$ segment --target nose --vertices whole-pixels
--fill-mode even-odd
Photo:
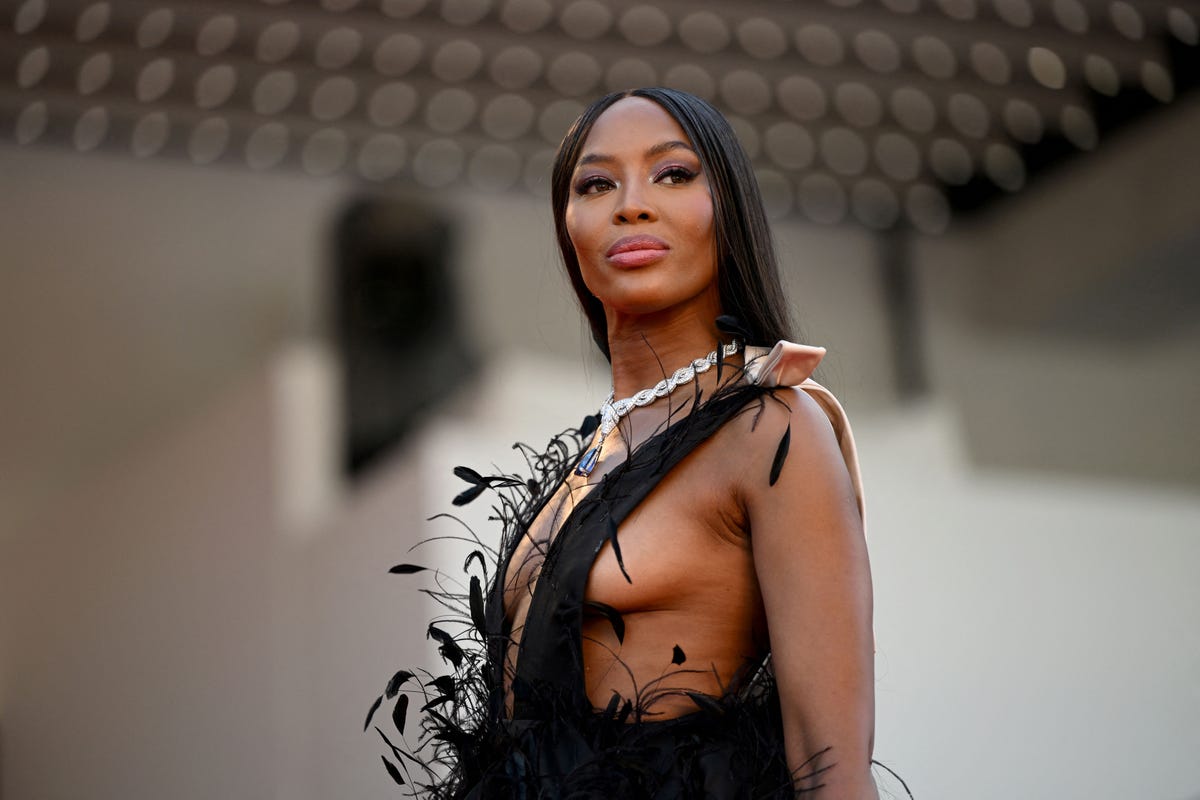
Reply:
[[[656,211],[646,195],[646,189],[631,182],[626,182],[618,191],[616,205],[614,209],[613,220],[614,224],[630,224],[636,222],[647,222],[656,220]]]

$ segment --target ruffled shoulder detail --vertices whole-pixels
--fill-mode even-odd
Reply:
[[[831,423],[853,486],[859,511],[865,526],[865,501],[860,467],[852,431],[845,411],[833,393],[810,377],[826,353],[826,348],[781,340],[771,348],[747,346],[745,352],[747,378],[760,386],[791,386],[804,390],[822,407]]]

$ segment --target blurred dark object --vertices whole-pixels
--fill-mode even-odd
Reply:
[[[459,310],[450,263],[454,237],[453,226],[443,213],[422,203],[392,197],[370,197],[353,201],[337,224],[334,290],[336,307],[335,335],[344,370],[345,471],[358,475],[410,433],[432,406],[452,393],[477,366],[477,359],[470,353],[461,330]]]

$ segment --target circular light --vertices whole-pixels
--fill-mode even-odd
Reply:
[[[511,30],[518,33],[531,33],[543,27],[553,17],[553,7],[548,0],[506,0],[500,15],[502,23]]]
[[[162,45],[170,35],[174,24],[175,14],[170,8],[158,8],[149,13],[140,21],[136,34],[136,40],[139,47],[143,49],[151,49]]]
[[[373,93],[368,103],[367,115],[373,124],[385,128],[396,127],[406,122],[416,110],[419,101],[418,94],[412,86],[402,82],[391,82],[378,87]]]
[[[791,184],[782,174],[775,170],[763,168],[755,171],[760,194],[762,198],[764,209],[769,219],[780,219],[790,214],[794,206],[794,199]]]
[[[1182,8],[1178,7],[1172,7],[1167,10],[1167,27],[1171,34],[1182,43],[1192,46],[1200,45],[1200,31],[1195,18]]]
[[[552,61],[547,72],[547,80],[556,91],[567,96],[577,96],[591,91],[599,81],[601,76],[601,67],[598,61],[586,53],[578,51],[568,51]]]
[[[880,180],[869,178],[856,183],[851,192],[851,206],[855,217],[862,223],[869,227],[881,230],[891,228],[899,218],[901,204],[892,189]]]
[[[876,162],[884,173],[896,181],[906,182],[914,180],[920,172],[921,162],[919,150],[909,137],[893,132],[886,132],[881,134],[875,143],[874,152]]]
[[[131,150],[135,157],[144,158],[157,154],[164,146],[169,136],[170,126],[167,114],[161,111],[156,111],[148,114],[140,119],[134,127],[131,136]]]
[[[328,31],[321,37],[316,46],[314,62],[320,67],[326,69],[339,69],[347,66],[357,57],[362,48],[363,38],[361,33],[354,29],[347,27],[339,27]]]
[[[812,163],[815,153],[815,146],[812,138],[806,130],[794,122],[786,121],[773,124],[765,130],[764,143],[766,152],[773,162],[785,169],[804,169]]]
[[[882,104],[877,94],[866,84],[854,82],[840,84],[834,91],[834,106],[842,117],[853,125],[860,127],[871,127],[877,125],[882,117]]]
[[[771,101],[771,92],[769,86],[761,74],[750,70],[738,69],[727,73],[720,81],[721,96],[727,105],[737,113],[751,115],[760,113],[768,108]]]
[[[170,89],[175,77],[174,63],[171,59],[163,57],[155,59],[144,66],[139,74],[135,88],[135,94],[138,100],[145,103],[153,102],[159,99]]]
[[[1144,61],[1141,66],[1140,75],[1144,89],[1162,103],[1168,103],[1173,99],[1175,94],[1173,81],[1170,72],[1160,63],[1156,61]]]
[[[260,33],[256,45],[256,57],[260,62],[271,64],[280,62],[288,58],[295,50],[299,43],[301,35],[300,28],[296,23],[289,20],[280,20],[272,23]]]
[[[376,71],[387,77],[399,77],[413,69],[420,60],[423,52],[423,43],[415,36],[404,33],[396,33],[387,37],[378,45],[373,56],[372,63]]]
[[[893,73],[901,66],[901,55],[899,47],[894,39],[882,31],[870,29],[862,31],[855,36],[853,43],[854,50],[859,60],[870,69],[879,73]]]
[[[486,16],[491,6],[491,0],[443,0],[441,11],[443,19],[450,24],[458,26],[467,26],[476,24]]]
[[[976,15],[978,11],[975,0],[939,0],[939,4],[946,15],[954,19],[962,21],[967,21],[973,19]]]
[[[1141,15],[1133,5],[1123,0],[1117,0],[1110,5],[1110,13],[1113,25],[1116,30],[1127,38],[1134,40],[1141,40],[1145,34],[1145,24]]]
[[[1055,17],[1060,26],[1070,32],[1077,34],[1083,34],[1087,32],[1089,25],[1089,17],[1086,9],[1080,0],[1053,0],[1052,9]]]
[[[613,13],[607,5],[596,0],[575,0],[564,9],[560,17],[560,24],[568,35],[581,40],[591,40],[601,37],[611,28],[613,21]]]
[[[527,88],[541,75],[543,62],[542,57],[533,49],[523,46],[511,46],[499,52],[494,58],[488,71],[493,81],[501,87],[512,90]]]
[[[111,5],[107,2],[98,2],[91,5],[82,11],[77,20],[75,32],[76,39],[82,42],[90,41],[101,35],[107,27],[111,18]]]
[[[715,81],[707,71],[698,65],[689,63],[682,63],[671,66],[664,76],[664,85],[688,92],[709,101],[714,97],[716,90]]]
[[[827,101],[824,89],[814,80],[806,76],[792,75],[781,80],[776,89],[777,101],[780,107],[787,113],[797,119],[807,121],[820,118],[826,113]]]
[[[25,89],[31,88],[41,81],[47,73],[50,65],[50,54],[48,48],[40,45],[27,52],[18,63],[17,74],[17,83],[20,88]]]
[[[368,139],[360,148],[356,164],[359,172],[364,178],[374,181],[386,180],[394,176],[402,167],[406,158],[406,145],[403,139],[393,134],[376,134]]]
[[[1041,115],[1037,108],[1027,101],[1019,98],[1012,98],[1006,102],[1003,114],[1005,125],[1012,136],[1019,141],[1028,144],[1038,143],[1044,135],[1044,123]]]
[[[734,133],[746,154],[751,159],[757,158],[760,150],[760,139],[757,128],[750,122],[742,117],[730,114],[727,118]]]
[[[481,126],[486,133],[493,138],[507,141],[516,139],[526,134],[533,124],[536,111],[533,104],[519,94],[501,94],[489,101],[481,116]]]
[[[976,73],[985,81],[994,85],[1005,85],[1011,80],[1011,66],[1008,58],[1004,51],[996,45],[989,42],[976,42],[970,48],[970,61]]]
[[[1025,28],[1031,26],[1033,21],[1033,10],[1028,0],[992,0],[994,5],[997,15],[1011,26]]]
[[[236,83],[236,73],[232,66],[225,64],[219,64],[211,67],[203,72],[196,81],[195,90],[195,102],[198,107],[204,109],[214,108],[223,104],[232,96]]]
[[[655,70],[649,63],[641,59],[633,58],[623,58],[612,64],[606,74],[605,79],[606,85],[610,91],[617,91],[655,85],[657,82]]]
[[[224,153],[228,143],[230,132],[230,127],[227,121],[218,117],[212,117],[204,120],[193,130],[189,138],[188,149],[189,155],[194,163],[203,165],[211,163],[216,160]]]
[[[352,79],[341,76],[326,78],[314,88],[310,101],[310,110],[313,117],[326,122],[344,117],[354,106],[357,100],[358,87]]]
[[[80,94],[85,95],[93,94],[107,85],[113,75],[113,61],[111,56],[104,52],[98,52],[86,59],[80,67],[78,75],[77,88]]]
[[[845,175],[857,175],[865,169],[867,162],[867,148],[861,136],[849,128],[835,127],[824,132],[820,138],[820,148],[823,159],[834,172]]]
[[[1121,91],[1121,79],[1114,65],[1105,57],[1095,54],[1090,54],[1085,57],[1083,66],[1084,76],[1088,84],[1093,90],[1111,97],[1115,96]]]
[[[268,122],[255,130],[247,139],[244,153],[246,162],[252,169],[259,170],[268,169],[277,165],[282,161],[286,154],[289,146],[289,130],[280,122]]]
[[[465,155],[461,146],[451,139],[433,139],[420,146],[415,154],[413,164],[413,173],[418,182],[430,188],[441,188],[447,186],[456,180],[462,172],[465,159]]]
[[[81,152],[87,152],[95,149],[102,143],[108,131],[109,125],[109,115],[107,110],[100,106],[95,106],[84,112],[77,121],[74,129],[73,142],[77,150]]]
[[[478,104],[474,96],[468,91],[458,88],[448,88],[437,92],[430,99],[425,110],[426,124],[436,132],[446,134],[457,133],[470,124],[476,113]]]
[[[950,223],[950,208],[942,192],[931,186],[924,184],[917,184],[908,189],[905,201],[905,213],[916,228],[923,233],[936,235],[944,232]]]
[[[444,82],[453,83],[467,80],[477,73],[483,62],[483,51],[476,43],[463,39],[450,41],[438,49],[432,60],[431,68],[435,76]]]
[[[509,147],[497,144],[487,144],[479,148],[472,156],[467,168],[468,180],[476,187],[484,191],[495,192],[505,191],[514,185],[520,176],[522,164],[519,155]]]
[[[912,43],[913,55],[918,67],[928,76],[935,79],[948,79],[954,76],[958,67],[954,53],[946,42],[933,36],[924,35],[916,38]]]
[[[1062,130],[1067,139],[1079,149],[1089,151],[1095,149],[1099,141],[1099,133],[1092,115],[1084,109],[1075,105],[1066,105],[1061,112],[1061,124]]]
[[[1010,192],[1016,192],[1024,185],[1026,176],[1025,166],[1022,159],[1014,149],[1007,145],[997,143],[988,146],[984,155],[984,170],[990,179],[999,187]]]
[[[957,186],[966,184],[974,174],[974,164],[970,154],[962,143],[956,140],[947,138],[937,138],[930,147],[929,161],[932,172],[943,182],[949,185]]]
[[[912,132],[926,133],[932,130],[936,122],[937,115],[935,106],[929,95],[914,87],[906,86],[895,89],[890,99],[890,108],[893,116],[901,126]]]
[[[523,173],[523,181],[526,187],[532,192],[543,197],[549,195],[549,179],[555,154],[553,150],[548,149],[537,152],[528,158]]]
[[[809,219],[822,224],[837,224],[843,220],[847,210],[847,199],[844,189],[834,178],[821,174],[815,174],[804,177],[799,187],[799,203],[802,211]]]
[[[426,0],[382,0],[381,7],[382,12],[387,16],[397,19],[406,19],[416,15],[426,6]]]
[[[832,28],[826,25],[813,23],[804,26],[795,33],[796,47],[802,56],[812,63],[819,66],[832,66],[841,62],[844,56],[844,45],[838,33]]]
[[[1062,89],[1066,83],[1066,69],[1062,61],[1057,54],[1045,47],[1036,46],[1029,49],[1028,57],[1028,65],[1030,72],[1038,83],[1050,89]]]
[[[552,144],[558,144],[570,126],[584,109],[583,105],[573,100],[558,100],[547,105],[541,113],[538,122],[538,130],[543,139]]]
[[[766,60],[777,58],[786,52],[788,44],[787,39],[781,27],[773,21],[763,17],[751,17],[740,24],[737,29],[737,38],[743,50],[753,57]]]
[[[679,35],[684,44],[695,52],[707,55],[714,54],[728,47],[731,37],[728,27],[722,18],[710,11],[696,11],[683,18],[679,25]]]
[[[47,104],[43,101],[35,101],[24,108],[17,117],[14,127],[14,137],[18,144],[23,145],[32,143],[43,135],[48,125],[49,117]]]
[[[672,31],[669,17],[660,9],[651,5],[639,5],[630,8],[622,14],[618,23],[618,28],[623,37],[632,44],[645,47],[657,45],[665,41]]]
[[[270,115],[279,113],[286,109],[293,101],[297,92],[297,81],[295,76],[292,72],[285,70],[274,70],[266,74],[258,81],[253,92],[252,103],[254,110],[258,113],[264,115]]]
[[[44,20],[47,8],[45,0],[26,0],[17,10],[13,19],[13,31],[19,35],[23,35],[33,32]]]
[[[212,56],[223,52],[231,46],[236,37],[238,27],[236,18],[230,14],[221,14],[206,21],[197,33],[196,44],[196,49],[199,54],[205,56]]]
[[[950,122],[960,133],[973,138],[982,138],[987,135],[990,125],[989,113],[983,102],[976,96],[962,92],[951,95],[947,104],[947,116]]]
[[[345,133],[335,128],[324,128],[313,133],[306,142],[301,153],[301,164],[304,170],[313,176],[327,176],[340,170],[346,161],[348,149],[348,141]]]

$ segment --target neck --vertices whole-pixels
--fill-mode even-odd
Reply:
[[[700,314],[691,313],[659,319],[654,315],[625,318],[617,314],[609,314],[608,328],[614,395],[619,399],[654,385],[677,369],[715,349],[721,335],[715,325],[715,313],[706,319]]]

